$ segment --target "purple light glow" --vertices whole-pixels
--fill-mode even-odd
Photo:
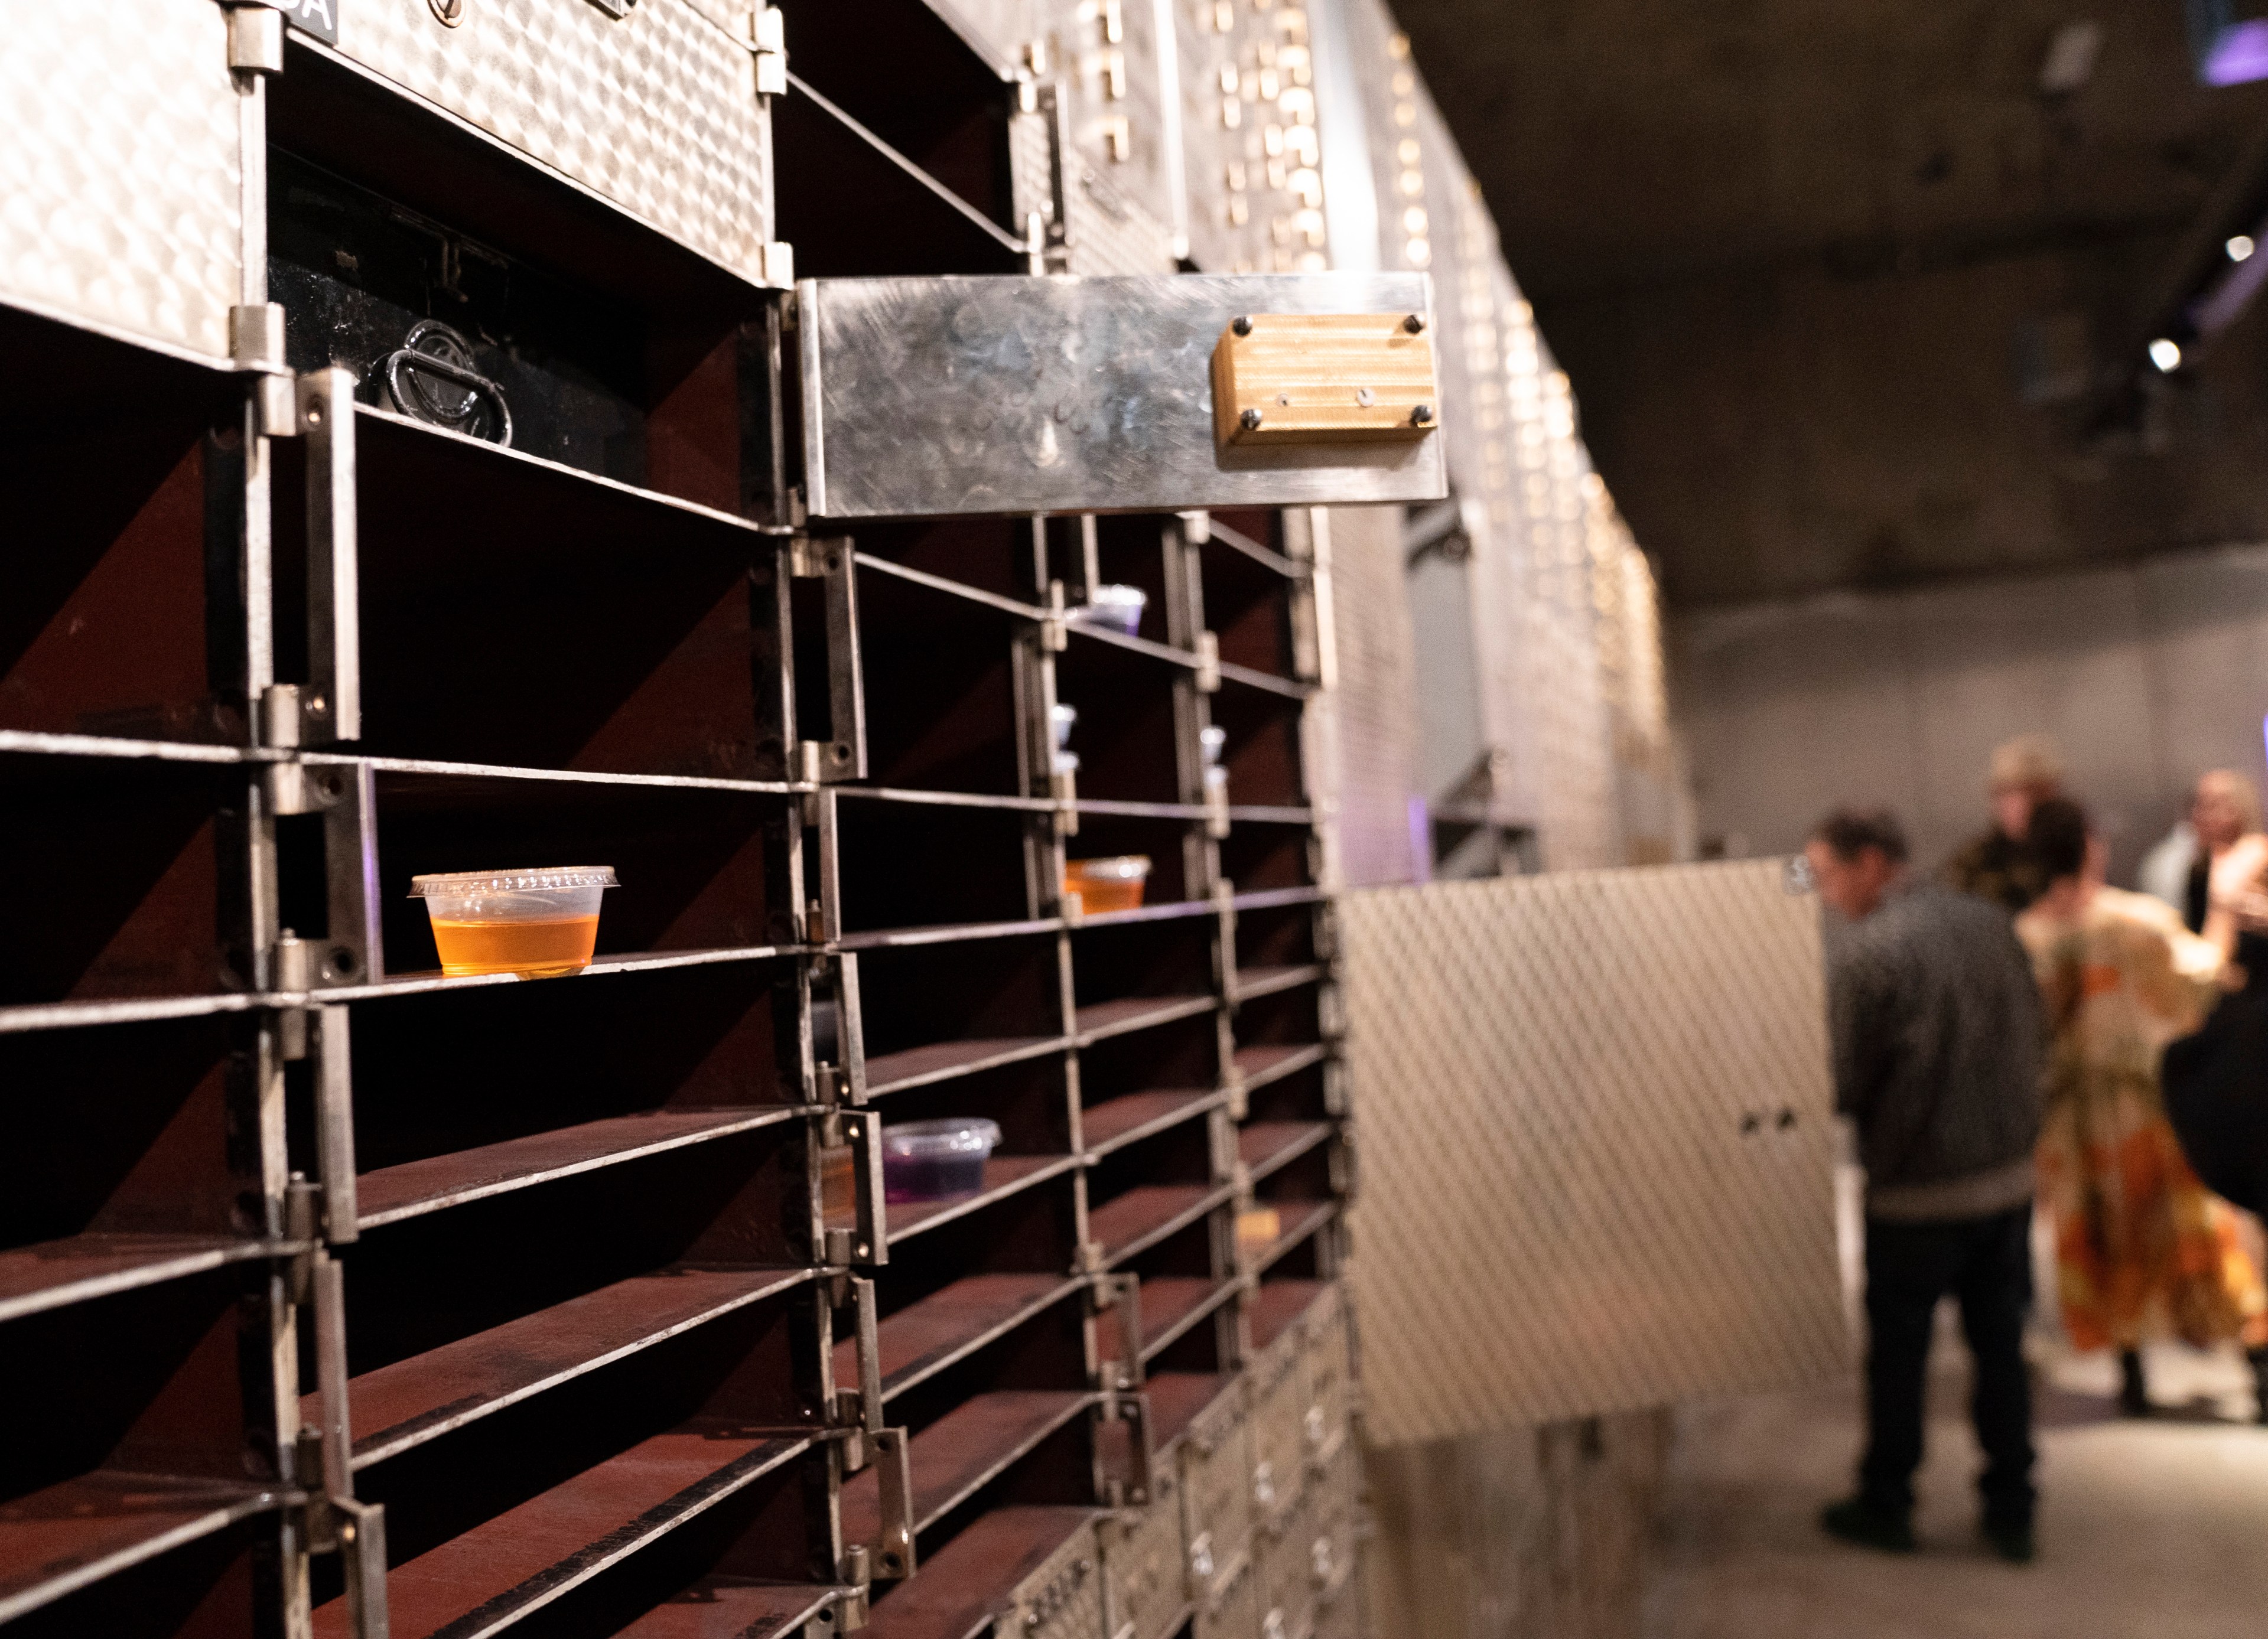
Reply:
[[[2217,34],[2201,68],[2201,79],[2209,85],[2225,86],[2268,79],[2268,19],[2253,18],[2226,26]]]

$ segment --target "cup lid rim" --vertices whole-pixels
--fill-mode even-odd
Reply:
[[[613,867],[600,864],[557,867],[526,868],[421,874],[412,877],[409,897],[537,891],[588,887],[608,888],[620,886]]]

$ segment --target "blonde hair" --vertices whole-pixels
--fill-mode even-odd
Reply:
[[[2221,786],[2239,811],[2242,822],[2242,834],[2260,834],[2264,829],[2262,802],[2257,788],[2247,775],[2235,769],[2217,768],[2207,771],[2199,776],[2193,790],[2193,798],[2203,794],[2209,783]]]
[[[2049,736],[2036,733],[2019,736],[1995,747],[1991,759],[1989,789],[1995,791],[2021,788],[2037,790],[2059,787],[2065,776],[2065,764],[2058,746]]]

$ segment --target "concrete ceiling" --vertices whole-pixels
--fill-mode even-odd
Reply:
[[[2268,87],[2201,88],[2191,73],[2182,1],[1872,0],[1400,0],[1418,62],[1486,195],[1512,263],[1575,384],[1594,454],[1643,543],[1660,557],[1673,602],[1714,603],[2121,558],[2167,546],[2268,534],[2268,364],[2250,320],[2136,437],[2110,447],[2076,441],[2031,357],[2084,372],[2125,343],[2177,240],[2268,120]],[[2043,94],[2040,70],[2059,26],[2086,19],[2102,30],[2093,75],[2073,93]]]

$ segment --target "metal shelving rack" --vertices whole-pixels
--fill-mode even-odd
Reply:
[[[837,523],[799,516],[791,278],[1169,272],[1192,243],[1223,268],[1304,265],[1299,181],[1262,136],[1305,85],[1300,7],[1066,5],[1029,41],[903,0],[874,17],[709,0],[350,0],[332,39],[313,9],[166,0],[154,23],[46,24],[7,48],[43,140],[140,88],[140,163],[30,202],[68,277],[0,293],[5,494],[34,552],[0,636],[0,774],[18,938],[0,965],[0,1068],[18,1141],[0,1160],[0,1625],[22,1635],[830,1635],[1333,1639],[1365,1629],[1342,1220],[1351,1158],[1311,713],[1326,671],[1316,519],[1300,508]],[[570,982],[441,976],[410,875],[541,859],[615,864],[597,962]],[[990,1115],[1006,1135],[976,1197],[913,1208],[881,1199],[880,1124],[940,1113]],[[1083,916],[1064,902],[1064,860],[1124,851],[1156,864],[1142,909]],[[1169,178],[1158,133],[1202,117],[1220,199]],[[151,256],[70,248],[70,233],[163,204]],[[1076,618],[1101,583],[1149,592],[1138,636]],[[402,369],[419,303],[471,341]],[[1076,781],[1052,772],[1051,707],[1078,707]],[[1228,801],[1207,800],[1204,731],[1219,727]]]

